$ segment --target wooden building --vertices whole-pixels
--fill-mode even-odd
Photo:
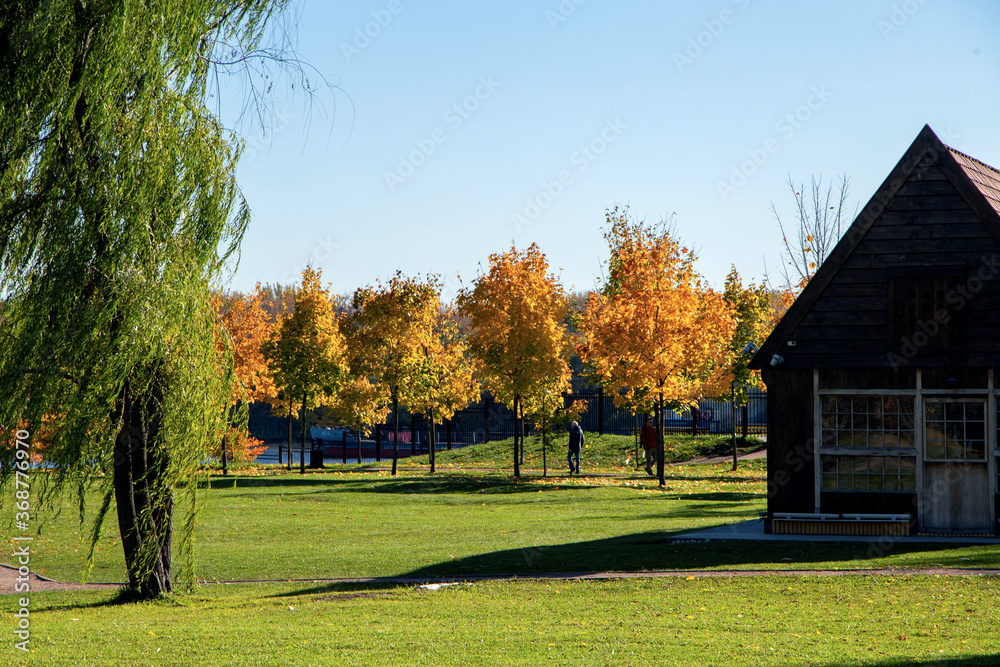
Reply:
[[[1000,390],[1000,171],[943,144],[926,125],[752,360],[752,367],[762,370],[768,393],[768,531],[837,534],[997,534],[1000,513],[998,427],[998,394]]]

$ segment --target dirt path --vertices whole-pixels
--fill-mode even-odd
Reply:
[[[122,584],[108,583],[85,584],[60,582],[41,576],[34,572],[30,572],[26,579],[20,575],[18,568],[8,565],[0,564],[0,594],[15,594],[22,591],[17,591],[17,585],[27,583],[31,592],[44,591],[77,590],[85,589],[118,588]]]
[[[881,569],[860,569],[838,570],[821,569],[711,570],[678,570],[656,571],[551,573],[511,575],[477,575],[446,577],[390,577],[344,578],[270,579],[262,579],[231,581],[201,581],[202,584],[291,583],[377,585],[419,585],[462,582],[469,583],[488,581],[546,580],[574,581],[650,578],[682,578],[686,579],[779,576],[785,577],[808,576],[1000,576],[1000,569],[928,568],[885,568]],[[31,574],[30,591],[50,591],[119,588],[121,584],[106,583],[94,584],[75,584],[58,582]],[[0,565],[0,594],[13,594],[18,573],[16,568]]]

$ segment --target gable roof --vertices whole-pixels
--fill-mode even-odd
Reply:
[[[926,124],[911,145],[844,234],[827,258],[760,348],[751,361],[750,368],[761,369],[768,365],[773,355],[779,353],[784,343],[788,340],[867,232],[893,199],[897,192],[917,168],[931,161],[944,172],[948,180],[963,197],[993,236],[1000,242],[1000,171],[978,160],[946,146]]]

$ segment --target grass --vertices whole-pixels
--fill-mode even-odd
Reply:
[[[200,514],[195,544],[199,576],[209,580],[231,580],[393,576],[423,576],[688,569],[857,569],[895,567],[1000,568],[1000,550],[991,545],[893,544],[884,549],[874,543],[759,542],[675,543],[686,531],[755,518],[764,510],[764,460],[746,462],[734,473],[724,464],[670,467],[666,488],[645,475],[582,477],[525,477],[521,482],[500,475],[408,472],[392,477],[386,473],[317,473],[214,480],[207,505]],[[78,581],[87,544],[68,500],[61,516],[48,518],[35,542],[34,566],[44,575],[63,580]],[[120,545],[112,518],[96,556],[93,581],[120,581],[124,578]]]
[[[995,635],[995,611],[1000,604],[1000,581],[993,577],[769,577],[724,579],[692,578],[597,581],[522,581],[463,584],[430,591],[414,586],[367,586],[292,584],[203,586],[195,593],[146,604],[115,605],[109,592],[73,592],[36,595],[32,613],[32,652],[25,664],[66,665],[321,665],[654,665],[851,665],[963,667],[1000,664]],[[15,611],[12,598],[0,598],[3,618]]]
[[[581,453],[581,467],[584,473],[631,473],[643,459],[643,451],[634,436],[587,434],[584,447]],[[436,452],[436,465],[441,469],[484,469],[498,471],[512,471],[513,438],[457,449]],[[695,436],[666,434],[664,443],[665,463],[670,464],[703,457],[732,456],[732,438],[717,435]],[[524,466],[525,470],[541,472],[546,466],[551,471],[561,472],[566,470],[566,435],[556,436],[546,444],[544,455],[540,436],[531,436],[525,439]],[[399,466],[408,469],[424,469],[429,467],[429,456],[423,455],[399,460]],[[737,444],[740,454],[762,448],[763,442],[752,436],[745,440],[738,437]],[[345,469],[333,460],[334,469]]]
[[[613,460],[621,442],[592,438],[591,467],[601,474],[581,477],[527,475],[519,482],[501,473],[444,471],[434,475],[414,466],[393,477],[384,472],[318,472],[215,478],[198,521],[196,548],[200,576],[212,580],[278,579],[285,583],[210,585],[165,600],[139,604],[115,604],[113,591],[35,593],[32,597],[32,665],[324,664],[489,665],[502,664],[910,665],[923,664],[959,667],[1000,663],[993,627],[1000,596],[998,577],[681,577],[600,581],[542,581],[530,576],[551,572],[658,570],[831,569],[902,567],[1000,567],[1000,550],[991,545],[897,544],[883,550],[866,543],[757,542],[674,542],[692,529],[754,518],[765,508],[765,461],[744,462],[734,473],[728,463],[668,467],[666,488]],[[78,580],[87,544],[70,500],[34,519],[41,528],[31,563],[46,576]],[[430,592],[414,586],[295,583],[288,579],[385,576],[447,577],[495,573],[516,574],[527,579],[466,584]],[[98,548],[93,581],[121,581],[124,575],[113,514]],[[501,443],[466,460],[471,469],[507,453]],[[0,615],[12,624],[15,596],[0,596]],[[9,526],[10,502],[0,507],[0,525]],[[472,457],[472,451],[456,450],[452,456]]]

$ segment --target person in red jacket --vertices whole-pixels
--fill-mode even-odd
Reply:
[[[649,475],[653,475],[652,466],[656,461],[657,451],[657,443],[656,430],[653,424],[653,420],[648,417],[645,424],[640,431],[640,440],[644,450],[645,456],[645,470]]]

